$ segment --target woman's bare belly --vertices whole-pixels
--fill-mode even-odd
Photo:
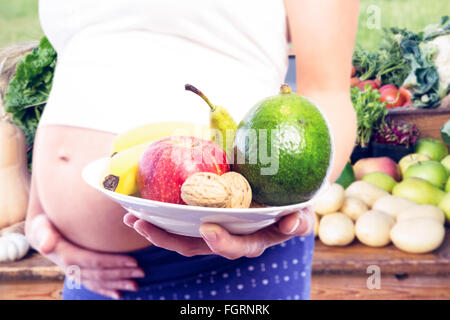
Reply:
[[[94,250],[112,252],[123,252],[136,250],[149,246],[149,242],[121,222],[126,211],[119,205],[110,200],[89,186],[82,180],[81,173],[83,167],[90,162],[101,157],[109,155],[114,134],[83,128],[64,126],[48,125],[39,128],[36,138],[33,163],[34,176],[36,180],[37,191],[43,208],[53,223],[66,238],[77,245]]]

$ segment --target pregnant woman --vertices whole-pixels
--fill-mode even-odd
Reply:
[[[184,91],[184,83],[193,83],[228,109],[238,122],[256,102],[277,92],[286,75],[288,39],[292,40],[297,62],[297,91],[315,101],[328,117],[335,143],[336,155],[331,180],[336,179],[350,155],[356,135],[356,120],[349,94],[351,61],[358,17],[358,1],[323,0],[319,2],[312,0],[245,0],[237,2],[225,0],[65,0],[40,0],[40,19],[45,33],[57,51],[58,59],[52,90],[37,132],[34,153],[31,196],[26,223],[27,236],[32,246],[65,270],[70,270],[82,286],[76,286],[68,276],[62,297],[66,299],[309,299],[314,219],[311,210],[291,213],[274,225],[248,236],[233,236],[218,225],[206,224],[200,228],[203,239],[191,238],[169,234],[128,214],[119,206],[85,184],[81,178],[81,170],[89,162],[109,154],[112,141],[117,133],[146,123],[179,121],[208,124],[208,116],[203,104],[195,96]]]

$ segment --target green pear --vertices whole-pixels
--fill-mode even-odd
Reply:
[[[409,166],[418,162],[421,161],[431,160],[432,159],[428,156],[423,154],[417,153],[413,153],[405,156],[401,159],[400,160],[398,164],[399,165],[402,176],[403,176]]]
[[[447,192],[444,197],[443,197],[439,203],[438,207],[443,210],[446,216],[447,222],[450,223],[450,192]]]
[[[449,177],[446,184],[444,189],[446,192],[450,192],[450,177]]]
[[[426,180],[434,185],[439,188],[443,189],[446,182],[447,182],[448,176],[447,172],[444,166],[438,161],[429,160],[427,161],[420,161],[408,167],[408,168],[404,174],[405,179],[413,177],[420,178]]]
[[[362,179],[364,181],[369,182],[376,185],[381,188],[390,193],[394,187],[397,183],[391,176],[383,172],[375,171],[365,175]]]
[[[217,105],[213,105],[207,97],[199,90],[195,87],[189,84],[185,84],[185,89],[194,93],[201,97],[210,107],[210,126],[213,130],[212,135],[212,140],[219,144],[226,152],[228,156],[230,156],[233,145],[234,138],[237,126],[234,120],[227,110],[226,108]]]
[[[429,138],[422,138],[417,141],[415,148],[415,152],[417,153],[424,154],[428,156],[433,160],[439,161],[443,159],[448,154],[448,150],[446,145],[441,141],[437,139]]]
[[[420,178],[408,178],[395,185],[392,191],[392,195],[403,197],[410,200],[420,204],[425,204],[438,205],[446,193],[429,182]]]
[[[443,159],[442,159],[441,163],[446,169],[448,174],[450,175],[450,155],[448,155]]]

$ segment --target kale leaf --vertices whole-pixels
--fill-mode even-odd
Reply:
[[[11,114],[13,123],[20,127],[24,132],[26,137],[28,149],[29,164],[31,160],[31,151],[33,144],[35,133],[42,113],[48,98],[52,85],[53,76],[57,58],[56,52],[46,37],[43,37],[36,48],[22,59],[17,66],[15,75],[12,79],[9,84],[4,98],[5,102],[5,110]]]

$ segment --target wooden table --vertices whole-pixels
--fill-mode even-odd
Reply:
[[[401,252],[391,245],[384,248],[370,248],[355,241],[351,246],[339,248],[335,247],[327,247],[317,240],[313,264],[313,274],[311,286],[311,299],[450,299],[450,232],[447,232],[446,239],[443,245],[433,253],[420,255]],[[34,252],[24,259],[15,263],[5,264],[0,264],[0,299],[60,299],[64,275],[62,271],[45,258]],[[380,267],[380,287],[371,289],[367,288],[367,279],[373,275],[373,271],[367,273],[370,266]],[[373,285],[377,282],[369,282]]]
[[[22,260],[12,263],[0,263],[0,299],[61,299],[62,286],[64,278],[64,274],[62,270],[47,259],[36,252],[32,251]]]

